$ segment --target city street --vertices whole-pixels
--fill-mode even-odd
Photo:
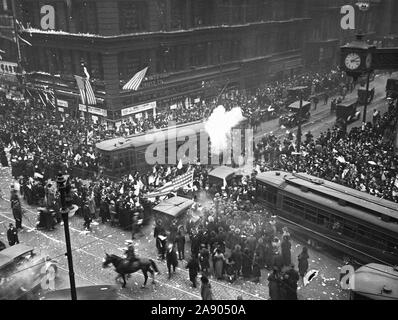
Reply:
[[[126,245],[125,240],[130,239],[130,232],[96,222],[91,233],[83,231],[83,221],[81,217],[74,216],[70,221],[70,227],[74,267],[77,286],[104,284],[115,284],[116,273],[110,268],[102,270],[102,260],[106,252],[122,255]],[[199,289],[191,289],[188,274],[185,268],[186,262],[180,263],[176,274],[168,281],[166,264],[156,260],[156,250],[153,235],[153,226],[144,227],[143,233],[135,243],[137,255],[154,259],[159,267],[160,274],[156,275],[156,285],[152,286],[150,278],[146,289],[139,288],[143,282],[143,277],[142,273],[136,273],[131,276],[125,289],[121,289],[121,283],[117,283],[119,299],[173,299],[177,300],[192,299],[200,299]],[[36,209],[24,203],[25,213],[23,220],[24,230],[19,236],[21,242],[28,244],[56,259],[59,266],[59,277],[56,282],[56,289],[68,288],[69,284],[67,259],[64,255],[65,250],[64,231],[62,226],[58,226],[56,230],[51,232],[35,230],[37,216]],[[319,275],[304,288],[302,280],[299,285],[298,293],[299,299],[318,300],[342,300],[347,299],[347,293],[340,289],[339,280],[339,272],[342,262],[321,253],[310,249],[310,270],[319,270]],[[240,295],[246,300],[268,300],[267,272],[263,269],[260,285],[247,281],[239,280],[232,284],[211,279],[212,288],[216,299],[235,299]],[[303,133],[310,130],[315,136],[333,126],[335,118],[330,112],[330,105],[324,105],[320,101],[317,110],[311,112],[312,116],[309,122],[303,125]],[[1,168],[0,186],[6,199],[0,199],[0,220],[3,227],[1,234],[4,239],[7,224],[13,221],[9,203],[7,197],[12,180],[9,168]],[[376,94],[374,101],[368,108],[367,119],[371,120],[373,109],[384,111],[385,107],[384,92],[384,85],[386,76],[377,76],[375,80]],[[287,129],[279,128],[277,119],[262,124],[261,131],[256,134],[257,138],[272,132],[277,135],[284,135]],[[293,240],[292,247],[293,262],[298,255],[302,246]],[[355,89],[346,99],[354,99],[356,94]],[[352,125],[359,125],[359,120]]]

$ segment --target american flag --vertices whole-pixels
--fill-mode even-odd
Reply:
[[[166,195],[172,192],[174,192],[183,187],[189,184],[193,185],[193,178],[194,170],[192,169],[186,172],[186,173],[179,176],[175,178],[170,182],[159,188],[154,192],[146,195],[149,198],[154,198],[158,196],[161,196]]]
[[[86,98],[86,94],[87,96],[87,100],[88,104],[92,105],[96,105],[96,99],[92,88],[88,79],[84,79],[83,77],[75,75],[75,77],[80,93],[82,103],[85,104]]]
[[[137,90],[145,76],[148,69],[148,67],[145,67],[145,68],[138,72],[123,86],[123,90]]]

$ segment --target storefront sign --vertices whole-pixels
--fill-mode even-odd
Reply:
[[[68,107],[68,103],[67,101],[58,99],[57,101],[57,105],[61,107],[67,108]]]
[[[139,105],[134,106],[127,108],[121,110],[121,115],[124,116],[137,113],[148,110],[153,109],[155,110],[156,108],[156,101],[152,101],[154,102],[151,102]]]
[[[101,115],[99,116],[107,117],[107,110],[102,109],[94,107],[89,106],[88,108],[88,112],[92,114]],[[86,106],[81,104],[79,104],[79,110],[85,112],[86,112]]]

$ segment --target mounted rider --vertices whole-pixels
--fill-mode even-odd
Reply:
[[[125,249],[126,260],[127,258],[132,265],[135,266],[134,263],[138,266],[138,259],[135,253],[135,249],[133,244],[131,243],[130,242],[126,251]]]

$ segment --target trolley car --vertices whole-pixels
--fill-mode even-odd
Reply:
[[[119,176],[135,170],[139,171],[150,168],[155,163],[148,163],[146,157],[148,151],[151,145],[156,151],[156,155],[163,151],[165,162],[171,165],[170,159],[174,159],[174,162],[178,161],[177,154],[180,147],[187,141],[196,141],[197,158],[195,160],[200,159],[201,163],[211,163],[211,144],[205,128],[205,122],[198,121],[167,128],[154,130],[126,137],[121,137],[103,141],[96,144],[96,151],[100,154],[101,164],[106,175],[115,176]],[[247,127],[247,119],[245,119],[232,129],[243,129]],[[241,142],[242,150],[245,145],[245,138],[244,129],[241,132]],[[170,145],[175,147],[170,148]]]
[[[278,222],[291,228],[299,239],[312,243],[317,243],[327,247],[334,251],[350,256],[364,263],[378,263],[388,265],[398,265],[398,205],[392,202],[374,197],[365,193],[302,173],[296,174],[273,171],[261,173],[257,176],[257,198],[278,215]]]

